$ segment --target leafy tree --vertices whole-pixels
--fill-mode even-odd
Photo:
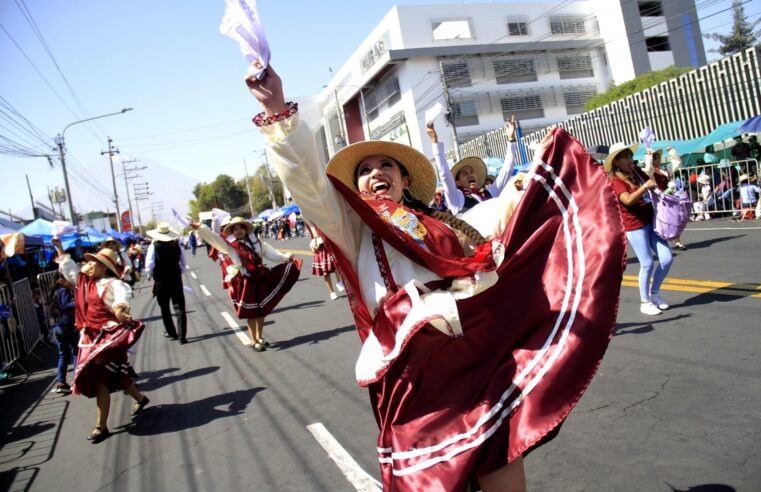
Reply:
[[[748,21],[744,11],[743,2],[740,0],[733,0],[732,6],[733,10],[733,26],[729,35],[724,35],[717,33],[710,33],[704,34],[704,37],[721,43],[718,49],[712,49],[711,52],[718,52],[723,56],[727,56],[754,47],[761,39],[761,34],[754,31],[755,26],[758,25],[761,19],[751,22]]]
[[[688,72],[693,68],[683,67],[678,67],[673,65],[664,69],[647,73],[637,77],[620,85],[613,84],[607,91],[592,98],[585,106],[585,111],[589,111],[626,97]]]
[[[211,210],[211,208],[220,208],[228,210],[234,210],[245,206],[248,202],[244,183],[240,182],[236,182],[233,178],[227,175],[219,175],[212,183],[199,183],[194,187],[193,192],[195,199],[189,202],[192,216],[197,217],[199,212]]]

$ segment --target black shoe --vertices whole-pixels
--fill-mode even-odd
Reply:
[[[131,410],[131,415],[134,416],[138,415],[143,412],[144,408],[150,401],[148,397],[144,395],[143,396],[142,401],[133,403],[132,412]]]
[[[87,440],[95,444],[100,442],[108,438],[111,434],[107,427],[95,427],[91,433],[87,436]]]
[[[183,344],[181,345],[187,344],[187,339],[183,338],[180,339],[180,344]]]
[[[252,343],[251,348],[254,350],[260,352],[264,352],[266,349],[264,345],[260,342],[257,342],[253,344]]]

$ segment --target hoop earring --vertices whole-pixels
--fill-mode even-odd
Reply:
[[[402,193],[403,197],[403,200],[409,203],[413,202],[414,201],[414,197],[409,188],[404,188]]]

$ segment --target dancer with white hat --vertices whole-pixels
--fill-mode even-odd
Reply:
[[[145,272],[148,278],[154,281],[152,293],[156,298],[159,305],[165,330],[163,336],[173,340],[179,340],[181,345],[187,343],[187,322],[186,305],[183,287],[182,275],[187,269],[186,259],[183,248],[179,244],[180,234],[172,230],[167,222],[157,224],[157,228],[146,232],[153,240],[146,253]],[[177,327],[173,321],[170,302],[177,318]]]

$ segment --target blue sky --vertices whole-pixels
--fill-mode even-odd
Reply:
[[[224,1],[134,0],[119,2],[88,0],[7,0],[0,2],[0,95],[12,108],[34,125],[50,146],[43,146],[37,138],[27,137],[26,142],[43,153],[50,153],[54,138],[69,122],[133,107],[134,111],[71,127],[66,131],[67,161],[71,171],[72,194],[77,209],[110,208],[111,177],[107,159],[101,155],[109,135],[125,157],[139,159],[143,165],[157,165],[175,170],[197,181],[211,181],[220,173],[242,178],[244,157],[251,171],[260,163],[253,150],[263,148],[263,141],[249,120],[259,107],[242,82],[247,66],[235,42],[218,33]],[[395,4],[438,4],[442,1],[333,0],[328,2],[272,0],[259,0],[259,11],[273,51],[272,63],[284,79],[287,94],[294,96],[317,94],[330,78],[328,67],[339,68],[369,32]],[[47,203],[47,187],[63,186],[61,167],[51,168],[45,158],[19,158],[0,154],[0,209],[30,217],[29,198],[25,175],[29,176],[35,199]],[[701,22],[703,32],[728,32],[732,24],[729,11]],[[708,6],[698,12],[700,17],[728,8],[731,0],[698,1]],[[152,182],[151,189],[159,201],[161,191],[173,187],[173,183]],[[758,18],[758,6],[751,2],[745,8],[752,19]],[[5,126],[0,126],[0,134],[21,140]]]

